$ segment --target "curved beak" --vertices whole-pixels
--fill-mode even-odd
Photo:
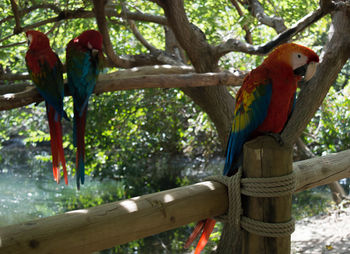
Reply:
[[[315,73],[317,68],[317,62],[312,61],[294,70],[294,74],[300,76],[304,76],[304,80],[307,81],[311,79]]]
[[[92,53],[93,57],[95,57],[99,54],[99,50],[97,49],[92,49]]]
[[[307,67],[306,72],[304,76],[305,81],[307,81],[311,79],[314,75],[316,71],[318,62],[316,62],[313,61],[309,63]]]

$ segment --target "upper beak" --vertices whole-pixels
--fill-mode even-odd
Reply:
[[[300,76],[304,76],[304,80],[307,81],[311,79],[315,73],[317,68],[317,62],[313,62],[313,61],[300,67],[294,70],[294,74]]]
[[[313,61],[308,64],[306,72],[304,77],[305,81],[309,81],[314,75],[316,71],[317,67],[317,62],[313,62]]]
[[[99,50],[97,49],[92,49],[92,53],[93,57],[95,57],[99,54]]]

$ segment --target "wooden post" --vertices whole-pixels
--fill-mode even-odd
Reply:
[[[292,148],[279,145],[272,137],[262,136],[245,144],[244,148],[243,177],[273,177],[286,175],[292,173]],[[291,220],[291,194],[282,197],[270,198],[260,198],[250,197],[242,195],[242,199],[243,215],[255,220],[272,223],[285,222]],[[290,253],[291,243],[290,236],[273,238],[271,237],[264,237],[244,231],[242,242],[242,253],[247,254],[286,254]]]

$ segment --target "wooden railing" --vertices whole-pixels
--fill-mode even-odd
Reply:
[[[0,228],[0,253],[87,253],[108,248],[175,228],[192,222],[219,215],[226,212],[228,204],[226,186],[216,182],[207,181],[196,184],[160,192],[102,205],[92,208],[72,211],[59,215],[15,225]],[[296,192],[322,185],[350,176],[350,150],[294,163],[293,168],[296,175]]]

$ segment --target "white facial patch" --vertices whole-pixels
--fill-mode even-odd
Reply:
[[[31,34],[28,34],[27,38],[28,44],[29,47],[32,42],[32,38],[33,39]]]
[[[91,46],[90,42],[88,42],[87,45],[90,50],[93,49],[92,44]]]
[[[291,58],[292,58],[291,61],[292,66],[293,70],[294,70],[306,64],[307,64],[308,59],[307,56],[306,56],[299,52],[293,52]]]

